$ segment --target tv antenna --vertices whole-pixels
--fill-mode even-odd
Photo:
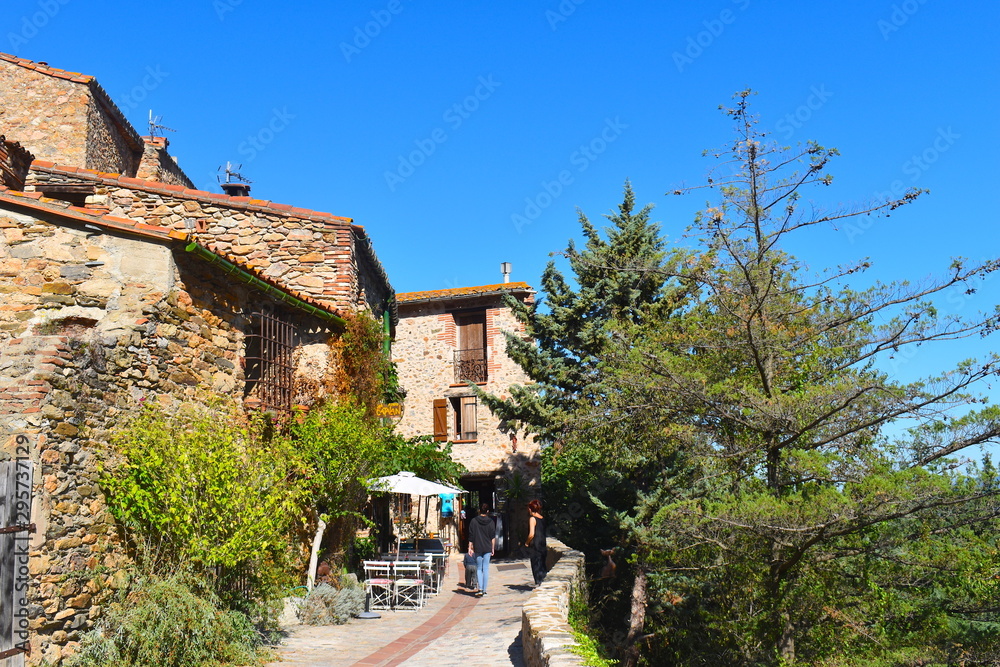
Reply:
[[[157,137],[157,132],[161,132],[160,136],[164,136],[161,131],[167,131],[176,132],[176,130],[160,124],[162,116],[154,116],[151,108],[149,111],[149,119],[148,124],[151,137]]]
[[[223,172],[226,178],[223,182],[220,175],[216,177],[219,183],[228,183],[237,182],[246,183],[248,184],[253,182],[237,171],[242,168],[242,163],[234,166],[231,162],[227,161],[224,169],[221,165],[218,169],[219,172]]]

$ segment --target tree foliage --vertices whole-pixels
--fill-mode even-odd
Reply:
[[[380,463],[380,476],[396,474],[401,471],[413,472],[416,476],[435,481],[457,484],[461,475],[467,472],[466,466],[452,459],[452,446],[450,442],[438,442],[430,435],[417,436],[410,438],[405,438],[393,432],[389,439],[388,448],[384,458]]]
[[[745,90],[727,112],[736,125],[736,140],[714,155],[722,160],[705,186],[719,198],[697,217],[690,231],[699,248],[671,267],[651,269],[679,299],[651,299],[637,305],[637,316],[604,320],[600,353],[583,365],[595,379],[559,396],[557,428],[564,450],[553,456],[602,467],[590,477],[607,479],[629,499],[629,508],[606,512],[614,528],[631,546],[635,570],[650,577],[641,603],[647,640],[641,651],[650,664],[867,664],[992,663],[1000,642],[995,533],[1000,488],[991,462],[973,466],[968,454],[999,439],[1000,414],[975,392],[998,373],[996,354],[915,382],[902,382],[887,373],[892,356],[928,344],[991,333],[997,325],[993,314],[964,318],[939,312],[932,303],[951,289],[967,289],[999,266],[955,260],[944,277],[919,283],[880,283],[858,290],[850,286],[869,266],[867,261],[814,276],[785,250],[790,236],[821,225],[834,226],[857,215],[885,215],[917,199],[920,191],[830,214],[800,203],[803,189],[832,183],[825,170],[838,151],[811,143],[794,150],[774,146],[757,130]],[[589,257],[581,268],[595,270],[604,263]],[[554,384],[567,375],[553,365]],[[603,386],[598,395],[580,387]]]
[[[544,303],[526,304],[512,298],[507,298],[507,305],[525,326],[527,339],[507,333],[507,352],[524,370],[533,384],[512,387],[510,401],[484,394],[483,399],[499,417],[514,425],[522,425],[549,442],[565,438],[567,428],[581,416],[577,407],[580,402],[599,402],[608,390],[598,369],[610,343],[609,324],[613,322],[639,323],[644,316],[643,305],[676,298],[667,288],[667,277],[680,255],[667,252],[657,224],[650,221],[651,205],[635,211],[635,198],[630,184],[626,182],[623,200],[616,213],[605,216],[612,224],[600,231],[583,212],[579,212],[579,222],[586,240],[582,250],[571,243],[564,253],[575,279],[573,283],[567,280],[554,262],[549,262],[542,276],[541,286],[545,296]]]

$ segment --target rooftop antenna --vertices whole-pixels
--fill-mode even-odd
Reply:
[[[160,124],[163,116],[154,116],[151,108],[149,111],[149,117],[148,126],[149,124],[150,137],[157,137],[157,132],[161,133],[159,136],[165,136],[161,132],[166,131],[176,132],[176,130]]]
[[[253,182],[237,171],[242,168],[242,163],[234,166],[231,162],[227,161],[225,167],[219,166],[218,171],[225,174],[225,181],[221,180],[221,176],[216,176],[220,184],[236,182],[251,184]]]
[[[225,193],[234,196],[249,196],[250,189],[249,184],[253,182],[237,171],[242,168],[242,164],[233,166],[231,162],[227,161],[225,167],[220,166],[218,171],[225,174],[225,180],[223,181],[221,175],[217,175],[217,179]]]

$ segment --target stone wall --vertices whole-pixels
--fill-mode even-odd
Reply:
[[[101,176],[94,173],[62,168],[36,162],[28,178],[27,190],[43,189],[47,183],[85,183],[94,185],[94,193],[88,200],[88,207],[145,224],[165,227],[192,233],[198,241],[218,251],[237,257],[249,267],[260,270],[265,276],[335,308],[351,310],[370,307],[361,289],[354,231],[350,220],[270,202],[188,189],[178,185],[160,185],[132,178]]]
[[[518,365],[507,356],[504,332],[511,331],[523,335],[524,329],[509,309],[503,306],[498,295],[454,302],[449,300],[399,304],[400,319],[393,349],[393,357],[398,369],[400,383],[407,392],[405,414],[398,427],[400,432],[408,436],[433,434],[433,400],[472,393],[466,385],[455,381],[454,356],[457,346],[453,311],[486,308],[488,381],[480,386],[488,392],[507,398],[511,384],[527,384],[529,380]],[[477,410],[477,440],[473,442],[458,442],[453,445],[453,457],[472,471],[520,470],[534,487],[539,481],[538,446],[532,437],[519,434],[515,452],[510,434],[502,431],[500,421],[481,403]]]
[[[92,97],[88,102],[86,121],[87,127],[85,161],[81,166],[90,169],[119,174],[132,175],[136,173],[143,150],[135,141],[135,132],[130,126],[126,130],[121,121],[115,118],[101,101]]]
[[[352,259],[358,294],[357,300],[359,306],[366,305],[373,313],[380,313],[395,295],[384,268],[375,253],[371,242],[360,226],[353,225],[354,234]]]
[[[584,557],[582,553],[571,549],[557,539],[547,538],[549,572],[542,584],[536,588],[522,607],[522,639],[524,660],[528,667],[577,666],[585,664],[580,656],[567,649],[575,644],[567,618],[571,601],[587,594]]]
[[[31,537],[29,613],[33,664],[45,659],[56,665],[100,616],[108,600],[126,583],[122,566],[126,563],[112,519],[98,485],[98,463],[109,429],[145,400],[166,404],[214,395],[241,396],[247,313],[273,300],[228,279],[207,263],[167,243],[52,223],[30,216],[0,209],[0,457],[13,458],[13,442],[18,435],[28,436],[36,471],[32,518],[39,530]],[[314,318],[301,314],[299,324],[307,354],[299,357],[312,373],[331,372],[331,356],[322,355],[331,334]]]
[[[37,158],[65,165],[98,169],[102,171],[134,175],[142,149],[138,135],[92,77],[64,71],[5,55],[0,61],[0,125],[10,140],[18,141]]]
[[[86,162],[87,112],[91,100],[87,85],[49,76],[40,72],[32,71],[0,59],[0,126],[9,139],[18,141],[38,158],[66,164],[83,166]]]

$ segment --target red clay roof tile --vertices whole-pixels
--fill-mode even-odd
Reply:
[[[0,184],[0,202],[5,201],[35,210],[60,215],[73,220],[111,229],[121,230],[142,237],[163,241],[175,240],[184,242],[193,240],[190,234],[170,228],[139,223],[129,219],[98,213],[57,200],[44,199],[40,202],[22,200],[27,199],[36,200],[42,193],[26,193],[12,190]],[[201,244],[219,256],[264,282],[306,303],[326,312],[342,316],[340,311],[326,303],[285,286],[262,274],[258,269],[248,266],[239,258],[217,250],[212,244]]]
[[[109,184],[116,184],[152,192],[166,193],[231,205],[237,208],[258,210],[286,215],[293,213],[317,222],[353,224],[361,232],[363,227],[354,224],[351,218],[338,216],[328,213],[298,208],[291,205],[244,197],[235,197],[220,193],[215,193],[189,188],[182,188],[155,181],[132,178],[116,174],[109,174],[87,169],[58,165],[43,160],[34,160],[31,168],[43,172],[70,174],[102,180]]]
[[[530,285],[524,282],[512,282],[481,286],[477,286],[438,290],[404,293],[397,294],[396,298],[399,303],[417,301],[452,298],[464,296],[478,296],[509,291],[533,291]]]

